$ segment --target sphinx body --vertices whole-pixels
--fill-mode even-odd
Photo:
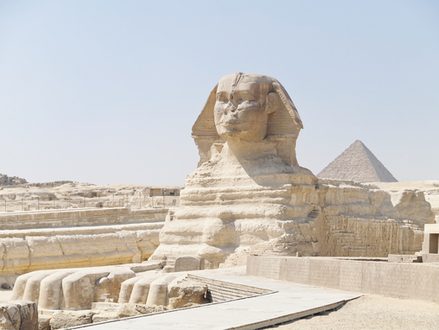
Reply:
[[[190,256],[200,258],[202,268],[214,268],[222,265],[244,264],[246,255],[251,254],[358,256],[386,256],[390,253],[413,253],[419,250],[422,242],[422,228],[418,226],[406,226],[412,221],[393,207],[389,194],[360,184],[327,182],[320,181],[308,170],[299,166],[296,157],[295,146],[299,133],[303,126],[296,108],[288,94],[277,80],[263,75],[237,73],[223,77],[211,92],[204,108],[193,126],[192,134],[199,151],[200,159],[197,169],[187,178],[185,187],[181,193],[180,206],[170,211],[159,237],[160,243],[150,259],[175,258],[181,256]]]
[[[215,267],[229,259],[251,253],[292,254],[298,251],[308,254],[315,253],[311,239],[303,237],[302,230],[309,231],[309,216],[319,202],[315,187],[317,179],[309,170],[298,166],[295,154],[295,143],[302,125],[299,115],[291,99],[276,79],[260,75],[238,73],[223,77],[212,91],[202,112],[193,127],[192,134],[199,149],[200,161],[197,170],[187,178],[185,187],[181,193],[180,206],[171,212],[160,235],[160,244],[152,258],[186,255],[196,256],[203,260],[206,268]]]

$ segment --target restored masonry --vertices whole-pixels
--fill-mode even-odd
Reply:
[[[285,257],[263,256],[248,256],[247,275],[261,276],[281,280],[358,292],[368,293],[401,298],[418,299],[431,301],[439,303],[439,265],[430,263],[398,263],[382,261],[374,261],[337,258],[311,257]]]
[[[0,215],[1,230],[0,235],[0,283],[8,283],[10,286],[18,275],[34,270],[70,267],[77,267],[107,265],[142,261],[147,259],[158,245],[158,236],[167,213],[167,209],[153,209],[131,210],[127,208],[110,208],[106,209],[61,210],[36,212],[7,213]]]

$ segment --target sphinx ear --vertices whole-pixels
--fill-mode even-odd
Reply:
[[[274,90],[278,96],[281,102],[282,107],[286,110],[289,115],[289,116],[296,126],[299,129],[303,128],[303,124],[300,117],[298,112],[293,102],[288,94],[281,84],[276,80],[272,82],[272,85]]]
[[[266,99],[266,112],[269,114],[275,112],[279,101],[279,97],[276,92],[271,92],[267,94]]]
[[[213,143],[220,138],[216,130],[214,119],[214,108],[216,100],[217,84],[211,91],[202,111],[195,122],[192,128],[192,135],[198,148],[200,159],[199,164],[200,164],[210,159],[210,150]]]
[[[270,108],[271,114],[268,119],[267,130],[267,138],[277,143],[276,147],[278,154],[286,163],[294,166],[298,165],[295,150],[296,141],[300,131],[303,127],[303,125],[298,112],[293,102],[288,94],[281,84],[277,80],[273,79],[272,84],[272,91],[267,96],[267,108]]]
[[[202,110],[194,124],[192,128],[192,136],[217,136],[214,120],[214,108],[216,100],[217,84],[211,91],[207,100]]]

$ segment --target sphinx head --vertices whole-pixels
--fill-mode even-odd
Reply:
[[[238,139],[246,141],[255,142],[263,140],[266,136],[267,132],[268,116],[276,110],[274,106],[275,96],[276,92],[272,91],[272,79],[258,75],[246,75],[241,73],[237,73],[221,78],[217,86],[216,95],[216,100],[214,108],[214,122],[218,135],[225,140],[234,139]]]
[[[212,91],[202,112],[193,126],[192,133],[200,152],[200,163],[209,159],[210,149],[213,143],[222,143],[233,140],[259,143],[265,140],[269,140],[275,143],[279,154],[286,162],[293,165],[297,164],[295,157],[295,143],[300,130],[303,126],[298,113],[291,99],[285,90],[276,79],[262,75],[237,73],[222,77]]]

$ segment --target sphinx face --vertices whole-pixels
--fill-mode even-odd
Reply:
[[[247,141],[261,141],[266,137],[268,117],[267,104],[267,96],[270,90],[271,82],[267,77],[263,76],[239,74],[234,74],[223,77],[219,82],[217,89],[216,101],[214,109],[214,114],[215,126],[219,135],[226,140],[233,139],[239,139]]]

